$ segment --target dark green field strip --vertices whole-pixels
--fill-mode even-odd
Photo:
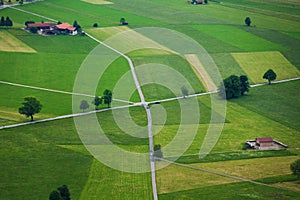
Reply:
[[[274,85],[252,88],[250,93],[244,98],[231,100],[234,102],[246,108],[275,121],[281,123],[286,126],[292,128],[296,130],[300,130],[299,117],[300,119],[299,108],[299,94],[298,90],[300,81],[294,81],[290,82],[284,83]]]
[[[300,69],[300,62],[299,58],[300,50],[300,41],[298,37],[298,39],[282,32],[273,30],[264,29],[252,28],[242,27],[245,31],[249,32],[257,36],[265,39],[274,43],[276,43],[286,48],[285,50],[281,50],[281,53],[286,56],[289,61],[299,69]],[[293,34],[297,34],[300,30],[294,30],[298,32],[294,32]]]
[[[31,134],[36,132],[30,128],[27,127],[16,130],[2,130],[0,135],[1,139],[1,151],[0,178],[1,182],[0,189],[2,199],[47,199],[51,191],[64,184],[68,185],[73,199],[78,199],[82,189],[87,179],[92,158],[88,156],[69,150],[57,147],[48,143],[41,143]],[[45,134],[45,132],[39,132],[39,136]],[[47,136],[51,139],[51,133]],[[38,186],[39,190],[34,189]],[[65,133],[61,132],[59,133],[63,135]],[[50,129],[54,132],[55,129]]]
[[[161,24],[161,22],[129,13],[125,11],[121,11],[114,9],[108,7],[103,5],[95,5],[80,1],[68,1],[64,0],[60,2],[48,0],[50,1],[41,2],[27,6],[23,6],[23,9],[29,11],[33,12],[58,20],[70,23],[71,24],[75,20],[84,28],[88,28],[92,27],[94,23],[98,23],[101,26],[112,26],[119,25],[120,18],[125,17],[130,23],[134,25],[143,24]],[[51,12],[47,11],[51,7]]]
[[[199,155],[189,155],[180,157],[176,162],[186,164],[198,163],[215,162],[225,161],[234,160],[248,159],[257,158],[274,157],[283,156],[287,156],[298,155],[287,150],[280,150],[260,151],[251,150],[247,151],[246,150],[244,151],[237,152],[233,152],[217,153],[209,154],[203,158],[199,158]]]
[[[229,200],[236,199],[238,200],[243,199],[298,199],[300,193],[292,191],[283,189],[281,190],[277,188],[273,188],[261,185],[256,185],[249,183],[242,182],[238,183],[225,184],[200,188],[171,193],[159,194],[159,199],[189,199],[187,200],[210,199],[214,200],[217,199],[227,199]]]
[[[215,23],[219,23],[223,20],[217,20],[211,15],[202,15],[200,10],[194,7],[190,7],[185,1],[166,1],[160,2],[162,1],[132,0],[128,0],[124,1],[118,0],[113,0],[114,4],[108,6],[115,9],[124,11],[125,12],[133,13],[137,15],[149,18],[163,22],[167,24],[184,24]],[[192,8],[188,10],[186,8]]]
[[[239,9],[247,10],[253,12],[264,14],[276,17],[277,17],[279,14],[281,18],[283,18],[291,20],[300,21],[300,16],[299,18],[300,10],[300,4],[295,1],[284,1],[286,2],[271,0],[264,1],[250,0],[246,0],[238,1],[238,2],[234,0],[226,0],[223,5]]]
[[[232,56],[232,54],[228,53],[212,53],[211,55],[214,61],[218,67],[219,71],[223,78],[226,78],[234,74],[235,75],[239,76],[242,75],[246,75],[246,73],[244,71]]]
[[[275,43],[269,41],[250,33],[240,29],[240,26],[218,25],[198,25],[193,27],[197,28],[196,29],[217,39],[243,50],[244,51],[249,52],[258,51],[285,50],[287,49]]]

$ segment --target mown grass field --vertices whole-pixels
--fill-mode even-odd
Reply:
[[[277,80],[299,76],[300,31],[299,2],[292,0],[281,2],[277,0],[267,0],[263,2],[254,0],[228,0],[224,2],[210,1],[207,5],[195,6],[187,4],[185,0],[160,1],[156,0],[114,0],[108,1],[82,0],[45,0],[37,3],[19,6],[19,8],[72,24],[75,19],[82,26],[83,30],[100,40],[105,40],[116,33],[142,27],[160,27],[178,31],[192,38],[208,51],[216,63],[223,78],[233,75],[247,75],[252,83],[262,82],[262,73],[269,68],[274,68],[278,76]],[[290,163],[299,158],[299,150],[291,150],[300,147],[299,128],[299,81],[290,82],[253,88],[244,97],[227,101],[227,113],[222,133],[211,154],[203,159],[198,159],[198,154],[211,120],[211,99],[207,96],[198,97],[200,120],[195,138],[178,162],[237,176],[284,188],[280,189],[239,181],[229,178],[176,165],[171,165],[156,172],[157,187],[160,199],[297,199],[299,195],[299,181],[292,176],[289,167]],[[65,183],[69,187],[72,199],[153,199],[150,173],[133,174],[117,171],[99,162],[86,150],[79,137],[72,119],[60,120],[15,128],[0,130],[1,143],[0,148],[0,199],[47,199],[50,192]],[[0,38],[0,42],[8,47],[0,46],[0,80],[34,86],[71,92],[77,72],[85,58],[98,44],[86,36],[46,36],[33,35],[22,30],[25,21],[49,21],[42,18],[8,8],[0,10],[0,16],[8,16],[15,22],[12,29],[0,29],[4,39]],[[72,95],[56,93],[0,84],[0,126],[23,122],[29,120],[17,113],[24,96],[36,96],[43,105],[42,113],[35,115],[36,119],[48,118],[72,113]],[[144,64],[157,63],[169,66],[181,73],[188,79],[195,92],[204,92],[205,88],[186,60],[137,32],[130,32],[122,37],[123,42],[109,41],[117,48],[126,49],[126,45],[138,45],[144,43],[160,49],[143,49],[126,53],[133,61],[136,67]],[[149,142],[145,131],[140,133],[141,138],[132,136],[134,129],[128,122],[129,132],[124,131],[115,120],[113,112],[125,123],[130,120],[147,130],[147,120],[145,110],[141,107],[129,108],[129,115],[122,111],[112,111],[98,113],[97,118],[106,135],[115,145],[128,151],[144,153],[148,152]],[[190,102],[189,98],[149,106],[153,116],[154,142],[164,147],[172,141],[180,124],[180,112],[179,101]],[[121,57],[112,62],[99,80],[95,94],[101,95],[104,89],[113,89],[121,78],[130,71],[127,61]],[[242,150],[245,141],[258,137],[272,137],[286,144],[293,149],[286,151],[249,152]],[[147,102],[182,95],[172,93],[168,88],[155,84],[141,86]],[[150,70],[145,73],[138,74],[139,81],[153,80],[155,74]],[[243,22],[246,16],[251,17],[252,27],[246,27]],[[123,88],[133,86],[133,79],[129,75]],[[129,100],[135,102],[141,101],[134,90]],[[118,25],[122,16],[130,23],[127,27]],[[187,133],[196,126],[186,123],[182,126]],[[164,152],[165,156],[178,156],[175,151]],[[91,103],[88,112],[95,109],[91,104],[92,98],[81,97]],[[178,81],[161,73],[167,81]],[[22,52],[25,47],[36,53]],[[158,111],[162,106],[165,110],[165,116]],[[195,109],[191,107],[188,111],[192,116]],[[98,28],[92,28],[93,23],[98,23]],[[17,41],[18,45],[11,44],[11,40]],[[100,66],[95,66],[95,75]],[[127,103],[115,103],[114,105],[124,105]],[[160,120],[166,116],[165,124]],[[7,48],[16,52],[6,52]],[[113,97],[123,97],[121,93]],[[157,167],[163,163],[156,162]],[[88,127],[91,131],[95,127]]]

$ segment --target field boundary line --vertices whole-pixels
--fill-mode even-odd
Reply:
[[[227,174],[215,171],[202,168],[193,166],[191,165],[183,164],[171,161],[163,158],[159,158],[155,157],[155,159],[163,161],[180,166],[192,169],[209,173],[214,174],[221,176],[238,180],[246,182],[249,182],[254,184],[261,185],[273,188],[289,191],[291,191],[295,192],[300,193],[300,192],[286,188],[279,187],[277,186],[271,185],[264,183],[248,179],[237,176]]]
[[[21,12],[22,12],[33,15],[39,17],[49,20],[50,21],[57,22],[59,21],[45,16],[41,15],[28,11],[13,7],[9,7],[9,8],[20,11]]]
[[[57,120],[70,118],[82,116],[89,115],[91,114],[103,112],[111,110],[121,109],[138,106],[140,105],[126,105],[124,106],[119,106],[110,108],[106,108],[99,110],[95,110],[86,112],[71,114],[59,116],[51,118],[49,118],[38,120],[32,121],[16,124],[1,126],[0,125],[0,130],[5,129],[14,128],[16,127],[28,125],[35,124],[43,122],[45,122]]]
[[[198,58],[196,54],[186,54],[184,55],[186,59],[189,63],[192,69],[198,78],[202,83],[208,92],[209,92],[217,90],[217,86],[215,84],[212,80],[210,76],[207,72],[205,68],[203,66],[201,62]]]
[[[3,81],[0,80],[0,84],[4,84],[14,86],[27,88],[32,89],[46,91],[50,92],[66,94],[79,96],[92,97],[93,97],[94,99],[95,95],[92,95],[80,93],[75,93],[64,91],[52,89],[40,87],[32,86],[21,84],[9,82]],[[133,104],[135,103],[133,102],[117,99],[113,99],[113,100],[126,103]]]

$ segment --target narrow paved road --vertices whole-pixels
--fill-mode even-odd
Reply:
[[[149,144],[149,148],[150,154],[149,152],[150,160],[150,164],[151,174],[152,184],[153,194],[154,200],[158,200],[157,192],[156,179],[154,157],[153,158],[154,148],[153,142],[152,123],[152,119],[150,110],[148,104],[145,100],[145,98],[141,89],[141,87],[137,77],[133,62],[132,61],[128,56],[99,40],[87,33],[86,34],[86,35],[100,44],[110,49],[126,59],[130,67],[134,82],[138,92],[141,100],[141,105],[145,108],[147,116],[148,122],[148,132]]]

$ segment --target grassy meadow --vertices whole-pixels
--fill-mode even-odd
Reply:
[[[51,18],[57,21],[72,23],[77,20],[83,30],[101,41],[105,40],[121,51],[128,45],[138,46],[141,42],[160,49],[142,49],[126,53],[132,60],[136,68],[139,81],[154,81],[156,76],[153,71],[139,72],[138,67],[146,64],[157,63],[171,67],[186,77],[195,93],[205,92],[205,87],[186,60],[168,49],[134,30],[134,28],[151,27],[166,28],[180,32],[190,37],[206,49],[216,64],[223,79],[231,75],[247,75],[252,83],[267,82],[261,77],[267,69],[272,68],[277,74],[277,80],[300,77],[300,3],[295,0],[283,2],[276,0],[259,1],[255,0],[241,0],[211,1],[206,5],[190,5],[184,0],[161,1],[157,0],[46,0],[19,6],[18,8]],[[225,124],[220,137],[210,154],[201,160],[198,155],[210,124],[213,110],[210,96],[201,96],[194,98],[198,103],[200,114],[200,124],[182,123],[180,117],[181,112],[180,103],[190,104],[191,99],[174,100],[150,105],[153,121],[154,143],[165,147],[173,140],[180,126],[188,133],[198,126],[194,140],[180,158],[176,162],[257,181],[268,185],[259,185],[173,164],[156,171],[158,199],[299,199],[299,181],[290,173],[289,164],[299,158],[300,137],[299,110],[299,81],[294,81],[251,88],[249,93],[238,99],[227,101]],[[151,173],[127,173],[113,169],[96,160],[86,149],[79,137],[73,119],[60,120],[0,130],[0,156],[0,199],[48,199],[51,191],[64,184],[68,185],[73,199],[153,199]],[[66,35],[48,36],[35,35],[22,30],[25,21],[50,21],[40,17],[9,8],[0,9],[0,16],[9,16],[15,25],[11,28],[4,27],[0,28],[0,81],[9,82],[68,92],[72,92],[75,78],[82,64],[90,53],[99,44],[84,35],[70,36]],[[41,113],[35,115],[35,119],[43,119],[72,113],[72,95],[9,85],[0,83],[0,126],[30,121],[17,112],[25,96],[36,96],[43,105]],[[131,121],[147,131],[147,117],[143,107],[137,106],[128,109],[100,112],[96,116],[106,136],[116,145],[126,151],[144,153],[149,152],[149,143],[146,131],[136,133]],[[127,95],[121,93],[135,87],[128,63],[125,58],[119,57],[112,61],[99,79],[95,95],[101,95],[104,89],[114,90],[116,85],[121,87],[120,94],[114,93],[114,97],[122,100],[136,102],[140,101],[137,91],[133,90],[128,99],[121,99]],[[289,150],[273,151],[243,151],[245,141],[258,137],[271,137],[289,146]],[[174,93],[167,87],[157,84],[146,84],[141,87],[147,102],[183,95],[179,93]],[[130,31],[117,43],[110,37],[124,31]],[[94,110],[91,97],[82,96],[81,100],[87,100],[90,106],[86,111]],[[167,74],[161,73],[166,82],[178,82]],[[252,21],[251,27],[244,26],[244,20],[248,15]],[[122,16],[129,22],[128,26],[119,26]],[[171,151],[165,152],[165,156],[180,156]],[[196,109],[191,107],[187,111],[192,117]],[[95,60],[95,76],[100,68]],[[113,106],[129,104],[114,101]],[[156,161],[156,167],[163,165],[164,161]],[[128,129],[123,131],[120,122]],[[93,27],[94,22],[99,24],[98,28]],[[101,104],[100,109],[108,106]],[[124,82],[117,82],[125,77]],[[116,121],[116,116],[123,121]],[[122,164],[126,165],[126,157]],[[94,126],[87,129],[94,130]]]

